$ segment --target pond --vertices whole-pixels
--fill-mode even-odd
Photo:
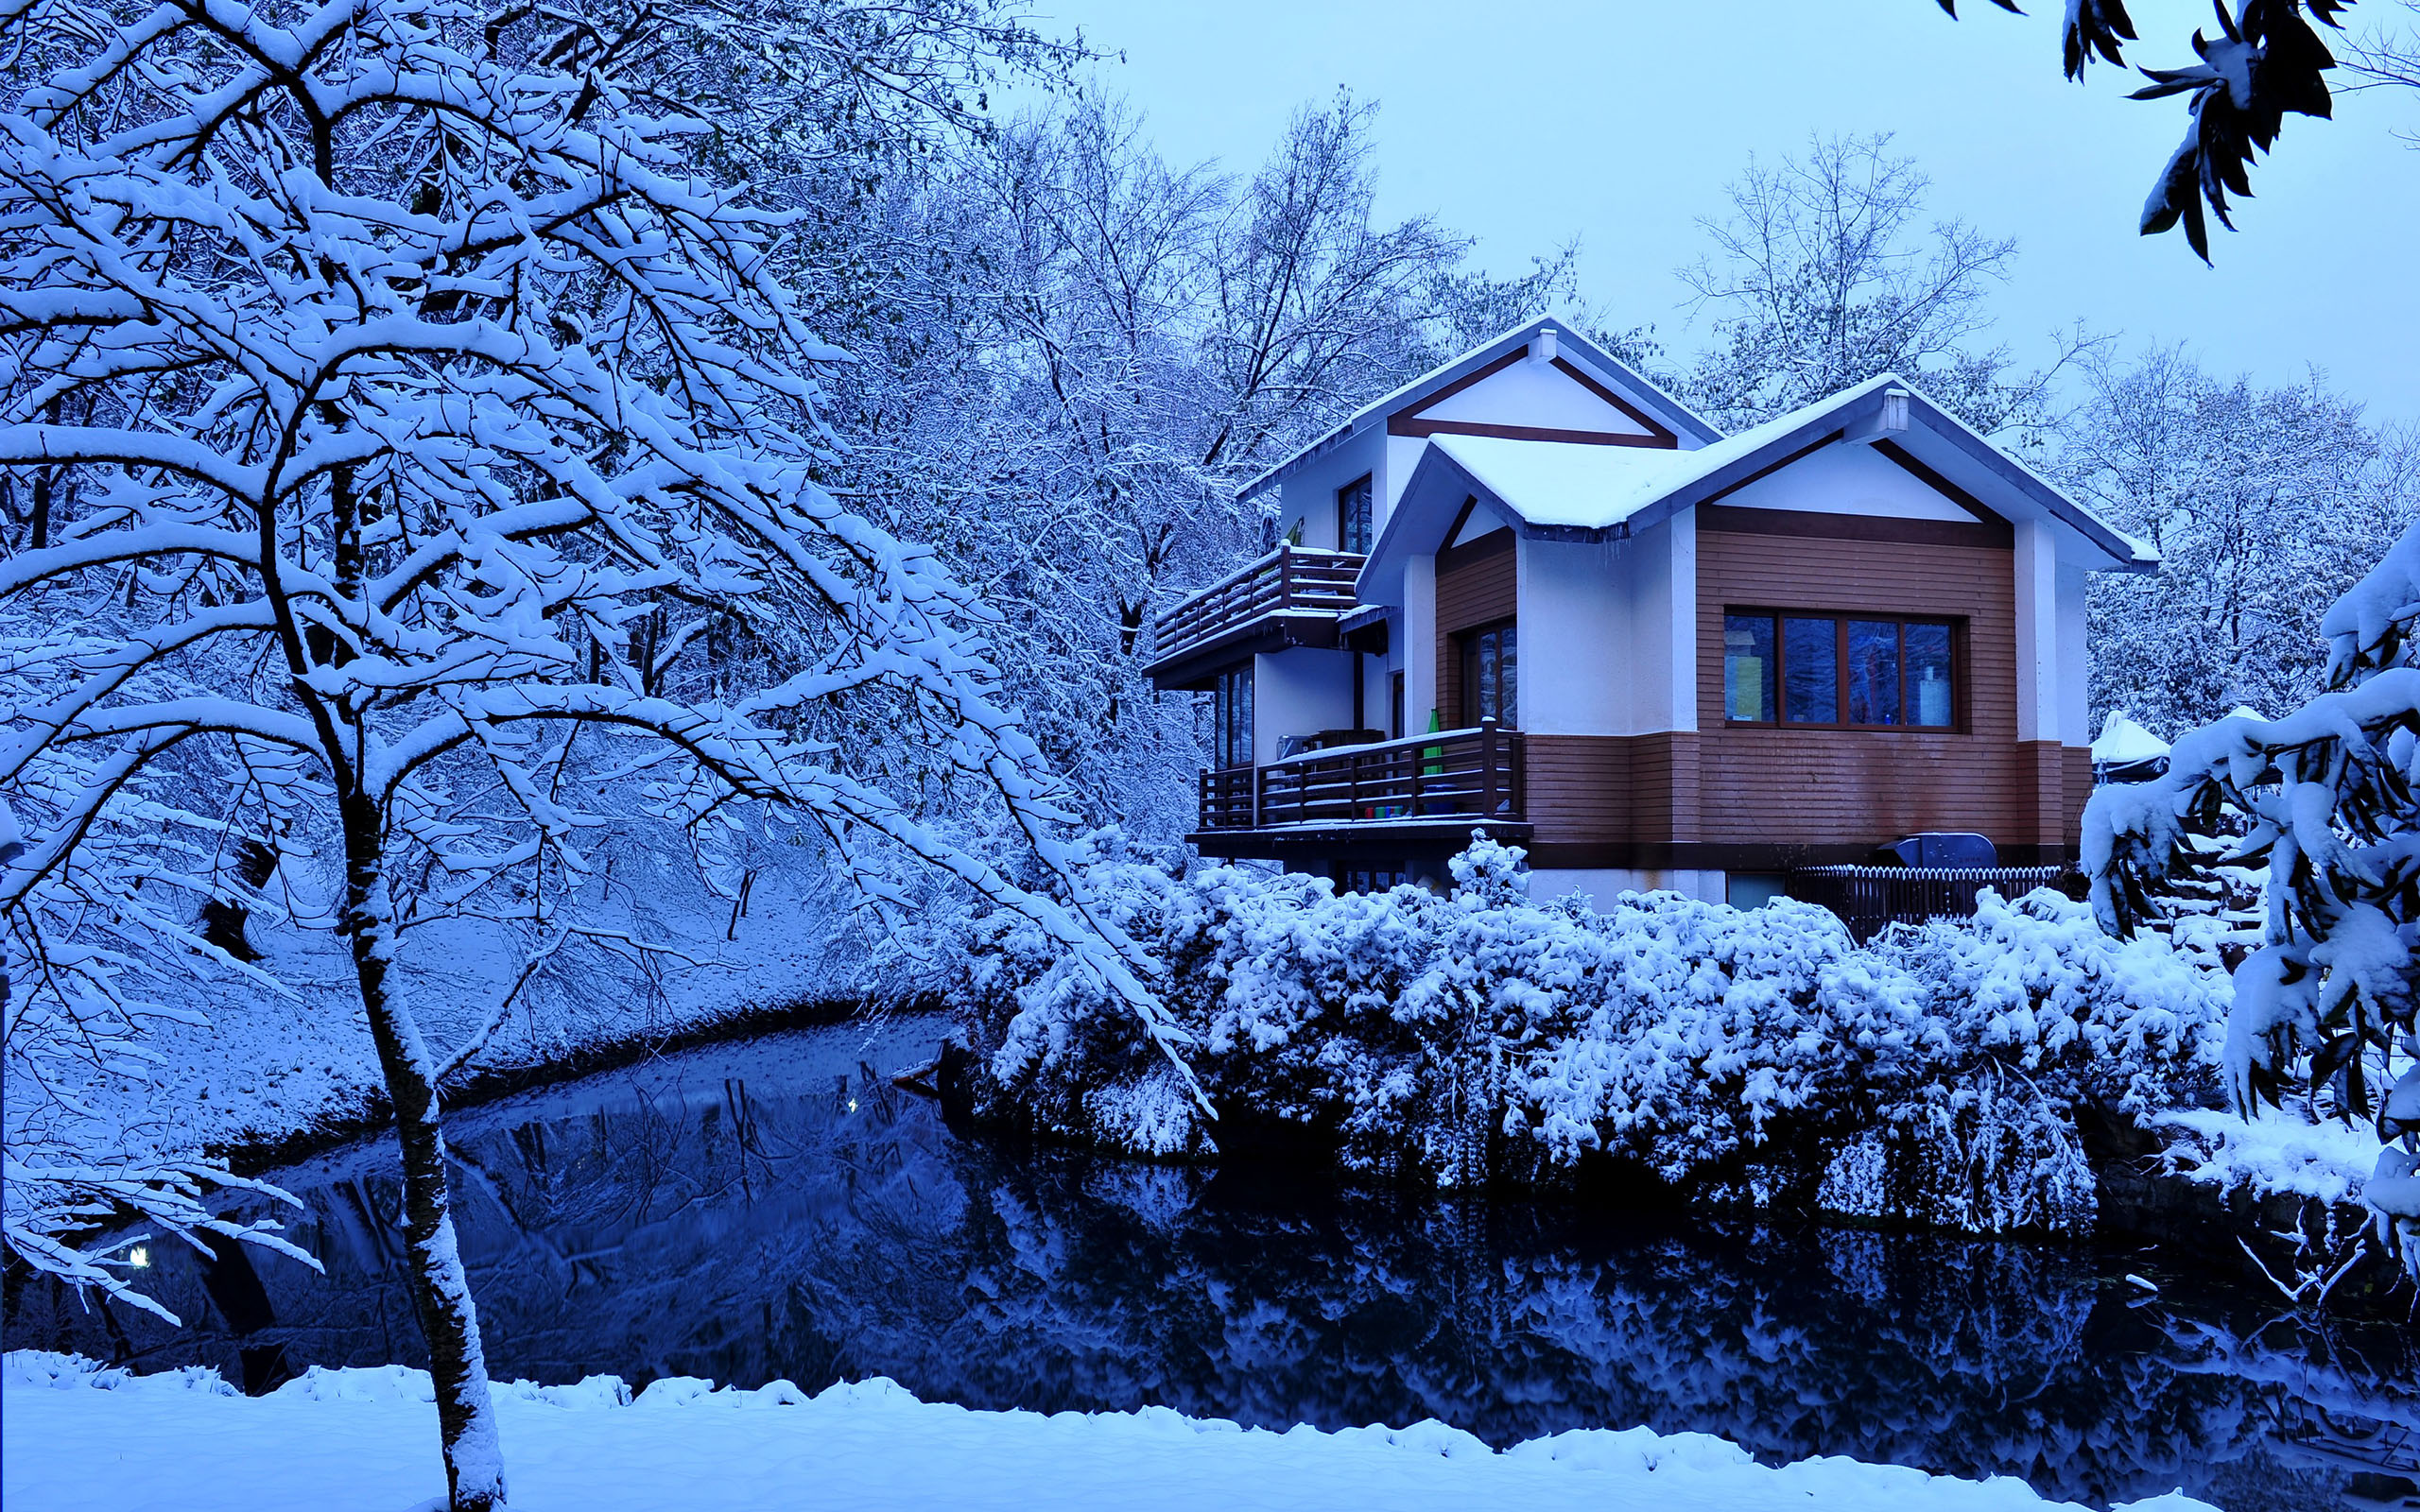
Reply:
[[[1467,1202],[1347,1187],[1258,1167],[1193,1171],[964,1137],[888,1074],[930,1054],[937,1020],[804,1031],[683,1053],[456,1114],[458,1211],[493,1375],[555,1383],[612,1372],[637,1383],[677,1373],[744,1385],[888,1375],[923,1397],[980,1408],[1123,1409],[1150,1404],[1270,1427],[1444,1420],[1500,1444],[1584,1425],[1714,1432],[1775,1461],[1836,1453],[1964,1475],[2014,1474],[2056,1497],[2105,1504],[2182,1487],[2233,1510],[2398,1504],[2420,1437],[2420,1342],[2400,1323],[2318,1325],[2131,1250],[1945,1240],[1592,1211],[1581,1203]],[[69,1349],[149,1368],[203,1362],[258,1392],[309,1365],[421,1364],[421,1346],[399,1279],[398,1168],[391,1142],[372,1140],[271,1176],[309,1205],[290,1234],[325,1262],[327,1276],[256,1250],[204,1263],[179,1245],[151,1246],[150,1288],[194,1327],[180,1332],[10,1274],[4,1326],[9,1346]]]

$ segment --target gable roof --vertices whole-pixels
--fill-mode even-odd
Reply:
[[[2102,570],[2149,571],[2158,563],[2155,551],[2118,531],[1893,374],[1885,374],[1735,436],[1691,451],[1649,450],[1462,436],[1431,437],[1363,572],[1365,590],[1400,574],[1402,559],[1439,528],[1436,518],[1474,495],[1492,502],[1523,534],[1537,539],[1610,540],[1650,527],[1684,508],[1716,499],[1804,455],[1844,439],[1871,439],[1892,448],[1891,456],[1927,482],[2013,521],[2037,511],[2061,524],[2103,558]]]
[[[1719,441],[1721,434],[1629,367],[1577,333],[1568,322],[1552,317],[1532,320],[1468,352],[1369,404],[1312,441],[1295,451],[1237,490],[1236,498],[1249,498],[1278,483],[1304,463],[1373,428],[1383,428],[1389,418],[1429,402],[1528,345],[1543,331],[1555,331],[1557,352],[1630,391],[1655,423],[1702,444]]]

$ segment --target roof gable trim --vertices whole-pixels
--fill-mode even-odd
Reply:
[[[1548,317],[1528,322],[1381,397],[1290,454],[1238,489],[1236,497],[1247,499],[1278,483],[1297,468],[1363,433],[1381,419],[1417,410],[1471,381],[1473,369],[1493,369],[1524,354],[1541,331],[1554,330],[1559,350],[1555,364],[1634,418],[1674,437],[1675,448],[1684,437],[1704,445],[1722,439],[1720,433],[1641,375],[1599,349],[1561,318]],[[1641,402],[1634,406],[1614,394],[1594,376],[1563,357],[1560,352],[1570,352],[1639,394]],[[1512,438],[1580,439],[1579,436],[1560,437],[1519,436]]]

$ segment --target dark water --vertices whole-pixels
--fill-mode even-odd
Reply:
[[[493,1375],[565,1383],[588,1374],[699,1375],[745,1385],[890,1375],[923,1397],[984,1408],[1123,1409],[1150,1403],[1269,1426],[1445,1420],[1500,1444],[1582,1425],[1711,1431],[1774,1460],[1841,1453],[1969,1476],[2014,1473],[2057,1497],[2104,1503],[2184,1488],[2235,1510],[2399,1504],[2420,1439],[2420,1342],[2394,1323],[2322,1328],[2118,1252],[1630,1217],[1552,1204],[1456,1204],[1294,1179],[1265,1169],[1191,1172],[961,1139],[882,1074],[923,1057],[937,1029],[916,1021],[797,1034],[690,1053],[467,1112],[454,1120],[459,1217]],[[4,1326],[9,1346],[71,1349],[151,1368],[200,1361],[260,1391],[305,1366],[423,1361],[399,1274],[397,1160],[381,1141],[275,1175],[310,1206],[292,1236],[324,1260],[328,1276],[256,1251],[205,1265],[177,1246],[154,1246],[153,1292],[195,1327],[175,1332],[130,1314],[91,1314],[49,1283],[11,1280]],[[2163,1288],[2152,1298],[2121,1279],[2147,1270]]]

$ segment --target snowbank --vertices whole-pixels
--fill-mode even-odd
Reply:
[[[1858,946],[1827,911],[1787,900],[1749,912],[1667,893],[1623,894],[1601,915],[1570,900],[1530,904],[1515,850],[1481,841],[1455,860],[1456,892],[1337,896],[1327,880],[1219,868],[1184,880],[1115,850],[1093,867],[1092,889],[1163,966],[1155,986],[1195,1045],[1187,1059],[1219,1116],[1205,1117],[1123,1006],[1012,914],[981,919],[962,942],[945,986],[963,1024],[977,1110],[1061,1136],[1155,1157],[1204,1157],[1234,1128],[1253,1122],[1288,1125],[1355,1172],[1420,1176],[1449,1187],[1491,1179],[1556,1180],[1598,1155],[1636,1160],[1666,1182],[1756,1207],[1901,1217],[1980,1232],[2076,1229],[2089,1224],[2096,1201],[2077,1110],[2137,1118],[2189,1103],[2210,1082],[2228,999],[2226,978],[2152,934],[2125,942],[2102,934],[2084,906],[2045,890],[2012,903],[1986,892],[1973,919],[1938,921]]]
[[[1796,1512],[2010,1512],[2050,1505],[2014,1477],[1977,1483],[1831,1457],[1768,1469],[1723,1438],[1643,1429],[1570,1431],[1496,1452],[1473,1435],[1441,1425],[1275,1433],[1150,1408],[1131,1414],[988,1413],[923,1402],[885,1379],[834,1385],[812,1397],[785,1382],[743,1393],[685,1377],[657,1381],[634,1398],[616,1378],[596,1377],[574,1386],[496,1385],[514,1512],[645,1512],[796,1505],[935,1512],[1126,1512],[1138,1505],[1177,1512],[1265,1508],[1555,1508],[1792,1509]],[[442,1491],[427,1376],[405,1369],[314,1371],[263,1399],[244,1399],[207,1370],[134,1377],[73,1357],[21,1351],[8,1355],[0,1489],[12,1512],[78,1512],[91,1507],[175,1506],[182,1512],[269,1512],[424,1505]],[[2131,1504],[2135,1512],[2191,1512],[2207,1504],[2177,1494]]]

